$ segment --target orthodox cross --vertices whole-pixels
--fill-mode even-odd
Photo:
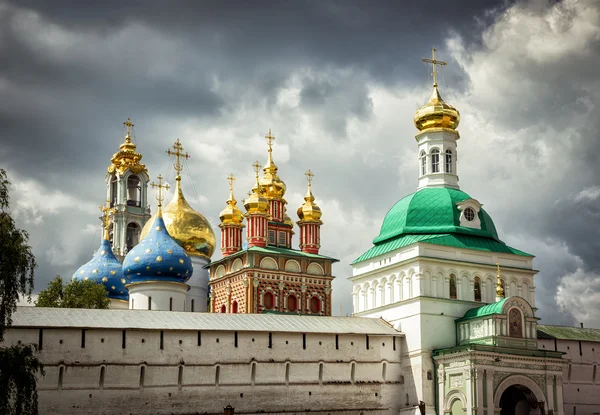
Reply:
[[[127,127],[127,136],[125,137],[130,137],[130,132],[132,127],[134,127],[134,126],[133,122],[132,124],[130,118],[128,117],[127,121],[123,122],[123,125]]]
[[[229,183],[230,188],[230,192],[234,191],[233,190],[233,184],[236,179],[234,175],[231,173],[228,177],[227,175],[227,179]]]
[[[433,67],[433,72],[432,72],[434,83],[434,87],[438,87],[437,80],[437,65],[444,66],[448,64],[445,62],[436,60],[436,49],[432,47],[432,59],[423,58],[422,61],[427,63],[431,63]]]
[[[258,161],[255,161],[252,165],[256,174],[256,180],[258,184],[258,182],[259,172],[261,167],[262,167]]]
[[[168,190],[170,189],[169,185],[165,183],[163,186],[162,182],[163,178],[159,173],[158,180],[158,184],[157,184],[153,182],[152,181],[151,186],[158,189],[156,198],[158,201],[158,206],[159,210],[160,210],[162,206],[162,202],[164,198],[162,191],[163,189]]]
[[[177,172],[178,179],[180,177],[180,173],[183,168],[181,165],[180,158],[189,159],[190,157],[188,153],[183,153],[183,148],[178,138],[175,143],[172,147],[175,151],[167,150],[167,154],[170,156],[175,156],[175,162],[174,167]]]
[[[314,174],[310,169],[306,171],[305,175],[307,179],[309,187],[311,186],[311,183],[314,176]]]
[[[114,213],[114,208],[113,210],[110,206],[110,200],[106,199],[106,206],[102,205],[98,207],[102,213],[102,217],[101,218],[103,223],[104,231],[104,237],[107,241],[109,239],[108,232],[110,217],[111,214]]]
[[[264,136],[267,140],[267,142],[269,147],[269,151],[271,154],[272,150],[272,146],[274,139],[275,141],[275,136],[272,135],[271,129],[269,129],[268,134]]]

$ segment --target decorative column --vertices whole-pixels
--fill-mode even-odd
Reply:
[[[494,370],[490,369],[486,369],[486,389],[487,411],[487,415],[495,415],[494,409],[494,388],[493,386]]]
[[[438,414],[443,415],[445,414],[444,410],[445,392],[445,373],[442,363],[438,367]]]
[[[297,214],[300,220],[297,223],[300,229],[300,249],[304,252],[315,254],[319,254],[320,242],[320,229],[322,222],[320,219],[322,214],[320,209],[315,202],[315,199],[312,193],[311,183],[314,175],[310,169],[305,173],[308,183],[308,188],[306,196],[304,197],[305,203],[298,209]]]
[[[556,376],[556,402],[555,415],[564,415],[564,409],[563,388],[563,380],[562,376]]]
[[[476,415],[484,415],[484,403],[486,398],[484,395],[483,391],[484,369],[475,369],[475,379],[476,401]]]
[[[257,160],[253,165],[256,176],[256,183],[252,193],[248,199],[247,198],[244,204],[247,212],[245,216],[247,219],[247,241],[249,247],[254,246],[263,247],[267,246],[268,223],[269,213],[269,205],[267,199],[263,197],[261,187],[258,178],[258,173],[260,169],[260,165]]]

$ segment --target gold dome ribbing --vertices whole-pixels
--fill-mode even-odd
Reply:
[[[243,219],[243,215],[241,211],[237,206],[237,202],[234,196],[233,191],[233,184],[235,177],[231,173],[227,178],[229,182],[230,188],[230,192],[228,200],[226,202],[227,206],[221,211],[220,215],[220,219],[221,223],[219,226],[232,224],[237,225],[242,225]]]
[[[311,182],[314,175],[309,169],[305,174],[307,178],[308,182],[308,188],[306,196],[304,198],[305,201],[302,206],[298,208],[297,215],[301,221],[317,222],[321,223],[320,219],[322,214],[320,207],[315,203],[315,199],[312,193]]]
[[[127,128],[127,133],[125,138],[125,142],[120,145],[120,150],[116,153],[115,153],[111,159],[111,164],[108,168],[108,173],[119,172],[117,173],[122,174],[128,169],[137,174],[143,172],[148,173],[145,165],[140,163],[142,156],[141,154],[136,152],[136,145],[131,140],[131,134],[130,136],[131,128],[135,125],[130,122],[130,117],[123,123]]]

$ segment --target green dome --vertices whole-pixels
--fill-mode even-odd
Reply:
[[[382,224],[379,236],[374,239],[373,243],[377,244],[402,235],[413,234],[463,234],[491,238],[500,241],[492,219],[482,208],[478,214],[481,224],[481,229],[476,229],[460,226],[460,212],[457,205],[461,202],[472,198],[466,193],[457,189],[443,188],[424,188],[401,199],[387,213]]]

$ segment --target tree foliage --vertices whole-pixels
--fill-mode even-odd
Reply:
[[[72,280],[65,285],[60,276],[56,276],[56,278],[50,282],[47,289],[40,292],[35,305],[39,307],[74,308],[107,309],[109,305],[110,301],[107,296],[106,288],[101,284],[90,281]]]
[[[18,345],[4,348],[0,348],[0,413],[10,415],[32,415],[38,413],[38,406],[37,383],[36,375],[39,371],[43,377],[44,374],[43,365],[37,357],[37,349],[36,345]]]
[[[9,188],[10,184],[4,169],[0,169],[0,342],[3,338],[5,328],[12,323],[11,315],[16,309],[20,295],[27,296],[30,300],[34,282],[34,271],[36,264],[32,249],[28,244],[28,235],[26,231],[17,228],[14,221],[9,212]]]

